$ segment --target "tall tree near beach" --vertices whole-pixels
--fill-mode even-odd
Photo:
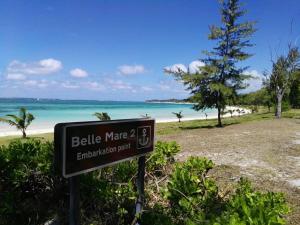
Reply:
[[[233,101],[236,98],[238,90],[245,88],[247,86],[242,82],[246,79],[250,78],[251,76],[243,74],[247,68],[238,66],[238,63],[247,59],[252,55],[245,51],[245,49],[252,46],[249,39],[255,31],[254,26],[255,22],[240,22],[241,17],[245,16],[246,10],[242,9],[241,5],[238,0],[221,0],[221,24],[219,27],[214,25],[210,27],[209,40],[216,41],[216,46],[210,51],[204,51],[206,58],[201,60],[206,64],[200,68],[195,73],[191,73],[188,68],[186,72],[179,68],[175,71],[168,68],[164,71],[174,75],[176,79],[181,81],[185,84],[192,94],[192,98],[195,103],[194,108],[196,110],[204,110],[207,108],[216,108],[218,112],[218,126],[222,126],[221,116],[221,112],[225,109],[226,105]]]
[[[22,137],[25,138],[26,138],[26,130],[31,123],[35,118],[32,114],[27,112],[26,108],[21,107],[19,111],[19,116],[15,115],[9,114],[6,115],[7,118],[0,118],[0,122],[4,122],[10,124],[8,125],[14,126],[19,130],[22,132]]]
[[[290,90],[291,86],[295,80],[297,76],[296,76],[299,71],[300,67],[300,53],[298,47],[293,47],[289,46],[288,54],[279,56],[274,62],[272,59],[272,70],[271,74],[265,74],[266,78],[264,82],[265,86],[274,93],[276,106],[275,110],[275,114],[276,118],[281,118],[282,108],[282,102],[283,98]]]
[[[94,113],[94,117],[95,115],[99,120],[103,121],[107,121],[111,120],[111,117],[107,114],[109,113],[103,112],[98,112]]]

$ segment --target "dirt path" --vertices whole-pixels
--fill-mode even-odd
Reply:
[[[283,119],[279,120],[272,120],[258,121],[229,126],[224,128],[184,130],[178,133],[170,135],[163,135],[158,137],[159,140],[175,140],[182,146],[182,152],[178,155],[178,159],[182,160],[191,155],[204,156],[214,161],[221,170],[217,172],[219,179],[224,180],[233,181],[238,180],[241,175],[249,178],[255,183],[258,188],[275,191],[281,191],[286,193],[288,200],[294,207],[293,212],[289,217],[289,224],[300,224],[300,206],[300,120],[294,119]]]

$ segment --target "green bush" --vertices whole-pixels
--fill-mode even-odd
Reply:
[[[101,170],[99,171],[95,171],[81,176],[81,180],[80,191],[82,220],[87,224],[128,224],[132,221],[134,213],[134,209],[136,197],[136,193],[133,182],[129,181],[125,183],[119,183],[118,180],[113,181],[98,177]]]
[[[0,224],[37,224],[43,221],[54,213],[58,207],[57,202],[60,202],[65,197],[60,193],[66,193],[62,190],[65,188],[66,184],[62,178],[55,176],[52,172],[53,146],[51,142],[43,143],[37,140],[30,140],[23,142],[19,140],[11,142],[8,146],[0,146],[0,172],[1,178],[0,183],[1,197],[0,206]]]
[[[286,100],[282,102],[282,112],[285,112],[291,109],[291,105],[290,105],[289,101]]]
[[[269,225],[278,225],[285,224],[285,219],[284,221],[283,216],[289,212],[289,208],[286,203],[284,197],[282,193],[276,193],[270,192],[264,193],[252,190],[251,183],[247,180],[242,178],[239,183],[235,195],[232,196],[227,203],[226,208],[220,217],[216,219],[213,225],[260,225],[264,224]]]
[[[209,170],[213,168],[213,162],[205,158],[194,157],[190,157],[186,162],[182,163],[178,163],[175,167],[174,171],[171,175],[170,179],[167,185],[167,189],[165,193],[166,198],[170,201],[171,206],[173,214],[178,217],[184,221],[188,222],[189,220],[204,221],[206,213],[210,212],[209,211],[216,201],[218,193],[218,189],[214,181],[206,177]]]
[[[145,206],[145,211],[140,218],[143,225],[168,225],[175,224],[180,225],[184,224],[191,225],[205,224],[220,225],[236,225],[285,224],[283,216],[290,211],[282,194],[269,192],[265,193],[254,191],[249,182],[243,179],[239,183],[236,192],[226,200],[219,198],[218,189],[214,181],[208,178],[207,173],[213,166],[213,162],[205,158],[191,157],[184,163],[175,163],[175,167],[171,166],[174,161],[175,155],[180,149],[176,142],[158,142],[153,153],[148,159],[147,172],[153,174],[146,179],[146,196],[150,199]],[[38,140],[30,139],[23,141],[13,141],[7,146],[0,146],[0,224],[8,225],[31,224],[29,225],[41,224],[54,217],[59,218],[59,224],[65,224],[68,207],[69,193],[67,180],[55,173],[52,167],[53,151],[53,144],[48,142],[44,143]],[[132,160],[86,174],[80,176],[80,203],[82,223],[87,224],[102,225],[111,224],[122,225],[131,223],[134,217],[136,195],[135,182],[137,170],[137,160]],[[156,185],[162,185],[166,188],[162,193],[156,189]],[[166,178],[170,178],[166,184],[158,182]],[[171,168],[173,172],[169,175]]]
[[[151,209],[152,210],[146,210],[143,214],[142,213],[141,224],[146,225],[173,225],[177,224],[168,213],[168,211],[166,208],[159,204],[155,204]]]
[[[150,157],[147,161],[147,171],[151,172],[155,172],[158,174],[157,175],[162,172],[168,164],[175,162],[174,156],[180,151],[180,147],[175,141],[169,142],[164,142],[158,141],[155,146],[154,152],[152,153]]]

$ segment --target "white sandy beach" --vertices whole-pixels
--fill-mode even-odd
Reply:
[[[46,122],[40,123],[35,123],[35,120],[27,130],[27,135],[32,135],[48,133],[53,133],[56,122],[50,122],[44,123]],[[2,123],[1,125],[0,123],[0,137],[11,136],[15,136],[20,135],[20,131],[19,131],[14,128]],[[177,122],[179,120],[174,116],[175,117],[164,119],[156,119],[156,122],[159,123],[173,122]],[[193,117],[184,117],[180,120],[182,121],[201,120],[205,119],[205,117],[203,116],[197,116]],[[226,107],[226,110],[236,110],[240,107],[236,107],[230,106],[231,107]],[[240,108],[240,110],[244,110],[244,114],[248,114],[251,113],[249,109]],[[208,115],[207,119],[214,119],[218,117],[215,115],[212,116]],[[230,113],[227,113],[227,114],[222,117],[230,117]],[[233,114],[234,116],[238,116],[238,112],[234,112]]]

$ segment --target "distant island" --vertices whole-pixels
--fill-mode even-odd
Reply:
[[[144,102],[153,103],[191,103],[193,102],[189,99],[165,99],[161,100],[157,99],[150,99],[152,100],[147,100]]]

